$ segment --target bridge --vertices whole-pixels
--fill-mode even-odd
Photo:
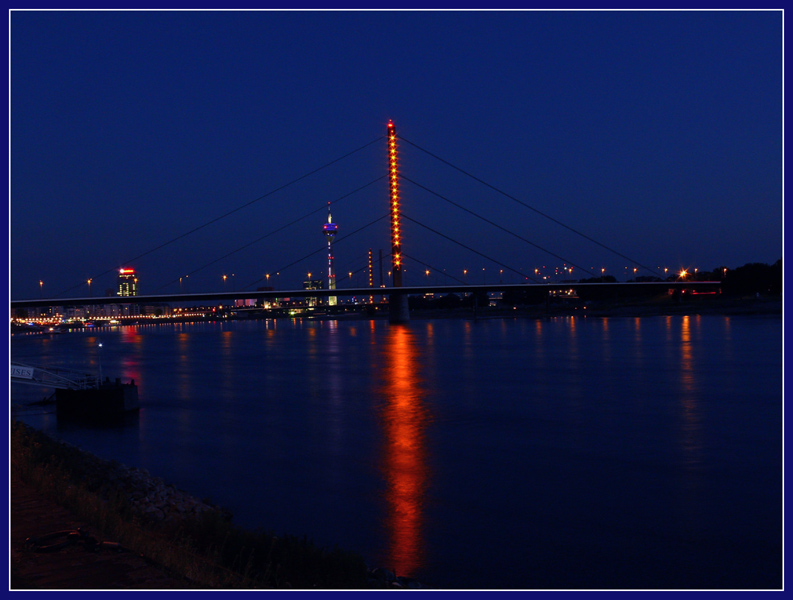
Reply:
[[[294,297],[367,297],[373,295],[395,295],[456,294],[460,293],[473,294],[480,292],[493,292],[511,290],[533,290],[542,291],[594,289],[633,290],[637,292],[655,289],[659,292],[670,289],[716,289],[721,286],[721,281],[695,281],[605,282],[572,282],[513,284],[506,283],[404,286],[400,288],[389,287],[383,288],[365,287],[322,289],[267,290],[249,291],[189,293],[177,293],[153,295],[139,295],[127,297],[110,296],[102,297],[48,298],[10,301],[10,309],[68,305],[73,306],[92,306],[116,304],[141,304],[208,302],[213,303],[232,302],[236,300],[247,300],[279,299]]]
[[[267,287],[218,292],[182,293],[181,276],[179,280],[180,293],[137,294],[137,277],[132,269],[120,269],[118,295],[97,297],[91,296],[70,297],[64,296],[10,301],[11,310],[42,307],[65,306],[140,305],[204,302],[221,303],[248,300],[262,301],[289,298],[325,298],[329,306],[335,305],[337,297],[355,297],[388,296],[389,318],[395,323],[409,320],[408,297],[412,295],[439,294],[473,294],[499,291],[524,290],[548,294],[558,290],[608,289],[623,292],[629,290],[641,293],[674,289],[714,289],[722,285],[720,281],[695,281],[662,279],[660,271],[646,266],[509,195],[504,195],[558,225],[635,265],[633,269],[634,277],[639,269],[653,275],[626,282],[607,281],[593,277],[576,281],[567,280],[556,282],[540,281],[531,275],[514,268],[438,231],[402,214],[399,183],[407,181],[458,207],[530,246],[554,258],[577,268],[577,272],[590,273],[587,269],[494,222],[403,176],[398,169],[397,139],[396,128],[391,120],[386,127],[389,190],[389,208],[391,240],[389,286],[374,287],[371,249],[368,262],[369,286],[344,288],[338,286],[332,245],[339,228],[332,222],[328,201],[328,219],[323,228],[327,241],[327,271],[322,275],[323,289],[293,289],[277,290]],[[449,284],[404,285],[403,276],[406,255],[403,249],[404,236],[402,217],[519,275],[522,283],[495,283],[471,284],[459,281]],[[137,258],[140,258],[171,243],[167,242]],[[491,185],[467,173],[473,179],[494,189]],[[89,292],[93,278],[87,281]],[[421,149],[414,143],[406,142],[412,146]],[[426,262],[416,261],[427,268]]]

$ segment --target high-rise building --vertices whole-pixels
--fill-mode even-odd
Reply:
[[[335,274],[333,268],[333,259],[332,242],[338,230],[338,225],[334,224],[332,221],[330,209],[330,202],[328,202],[328,220],[323,226],[323,231],[328,243],[328,289],[335,290],[336,286]],[[334,306],[337,304],[337,296],[328,296],[328,306]]]
[[[117,295],[125,297],[128,296],[137,296],[138,292],[137,288],[138,278],[133,268],[120,268],[117,279]]]
[[[306,290],[322,289],[322,279],[316,280],[309,279],[303,282],[303,289]],[[305,297],[305,306],[312,307],[317,307],[317,297]]]

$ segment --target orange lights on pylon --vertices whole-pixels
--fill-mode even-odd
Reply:
[[[391,210],[392,265],[392,282],[394,287],[402,287],[401,255],[400,210],[398,183],[398,171],[397,154],[396,133],[394,123],[390,119],[387,126],[389,160],[390,182]]]

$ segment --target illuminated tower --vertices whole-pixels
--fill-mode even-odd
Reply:
[[[133,268],[120,268],[117,279],[117,296],[137,296],[137,285],[138,279]]]
[[[372,249],[370,248],[368,252],[368,285],[371,289],[373,286],[373,268]],[[370,304],[374,302],[373,295],[370,295],[369,300]]]
[[[336,288],[336,282],[333,267],[333,263],[332,242],[338,230],[338,226],[332,222],[330,208],[330,202],[328,202],[328,221],[323,226],[323,231],[328,243],[328,289],[335,290]],[[337,297],[333,296],[329,296],[328,303],[331,307],[337,305]]]
[[[392,242],[392,283],[394,287],[402,287],[402,269],[400,215],[398,180],[396,131],[393,123],[390,119],[387,125],[389,161],[390,189],[391,234]]]

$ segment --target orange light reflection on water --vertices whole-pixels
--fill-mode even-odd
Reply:
[[[430,418],[429,413],[424,403],[419,359],[413,335],[409,328],[391,326],[388,330],[385,346],[388,360],[385,372],[383,392],[386,400],[381,416],[386,439],[382,467],[388,485],[386,493],[388,512],[386,523],[389,533],[388,564],[399,576],[411,577],[423,563],[424,548],[422,527],[423,521],[423,500],[429,477],[425,439],[425,430]]]

